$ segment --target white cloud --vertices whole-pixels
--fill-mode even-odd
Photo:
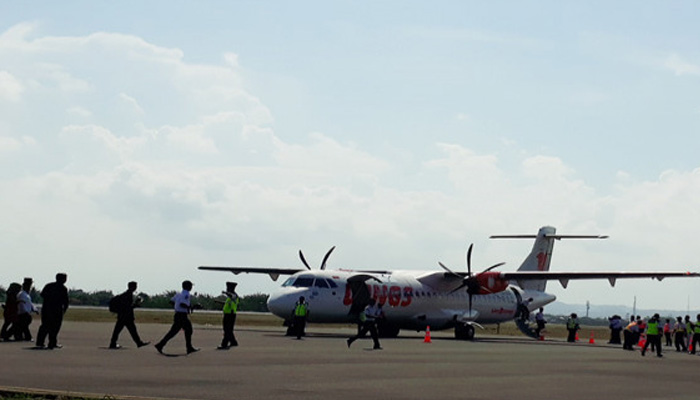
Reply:
[[[18,79],[10,73],[8,71],[0,70],[0,101],[5,101],[16,102],[20,100],[21,96],[24,91],[24,87]]]
[[[664,67],[674,72],[677,76],[688,75],[700,75],[700,65],[690,63],[686,61],[676,54],[672,54],[668,56],[664,62]]]

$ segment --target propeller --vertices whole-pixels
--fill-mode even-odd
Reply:
[[[466,254],[466,260],[467,272],[466,276],[456,273],[445,266],[442,262],[438,262],[439,265],[451,275],[462,278],[462,283],[456,288],[449,293],[454,293],[466,287],[469,300],[469,313],[471,316],[472,308],[472,299],[473,295],[478,294],[482,289],[490,292],[490,290],[481,286],[478,279],[479,274],[487,272],[505,264],[505,262],[502,262],[495,264],[478,274],[472,274],[471,269],[471,256],[473,248],[473,243],[470,245]]]
[[[327,260],[335,248],[335,246],[333,246],[325,255],[320,266],[320,270],[325,270]],[[302,251],[300,249],[299,251],[299,256],[302,262],[306,267],[308,270],[312,270],[305,258]]]

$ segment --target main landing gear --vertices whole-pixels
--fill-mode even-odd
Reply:
[[[461,340],[474,340],[475,332],[475,327],[469,324],[456,324],[454,333],[456,339]]]

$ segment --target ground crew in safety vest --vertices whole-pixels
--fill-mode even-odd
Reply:
[[[293,315],[293,325],[298,340],[305,335],[305,325],[309,314],[309,310],[308,305],[305,301],[305,297],[301,296],[298,302],[296,302],[295,307],[292,313]]]
[[[226,297],[223,307],[223,338],[221,344],[217,349],[222,350],[226,350],[233,346],[238,346],[238,344],[234,334],[235,323],[240,299],[235,290],[237,283],[235,282],[226,282],[226,291],[222,292]]]
[[[696,318],[697,318],[696,322],[692,324],[693,332],[692,340],[691,343],[692,349],[691,354],[696,354],[697,348],[698,343],[699,345],[700,339],[700,314],[698,314]]]
[[[652,349],[656,347],[657,357],[663,357],[661,350],[661,336],[660,317],[657,312],[646,324],[646,341],[642,350],[641,355],[645,357],[646,350],[651,343]]]

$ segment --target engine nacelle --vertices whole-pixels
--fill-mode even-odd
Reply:
[[[506,290],[508,286],[509,282],[501,278],[501,274],[498,272],[484,272],[479,274],[475,277],[480,286],[478,294],[488,294],[497,293]]]

